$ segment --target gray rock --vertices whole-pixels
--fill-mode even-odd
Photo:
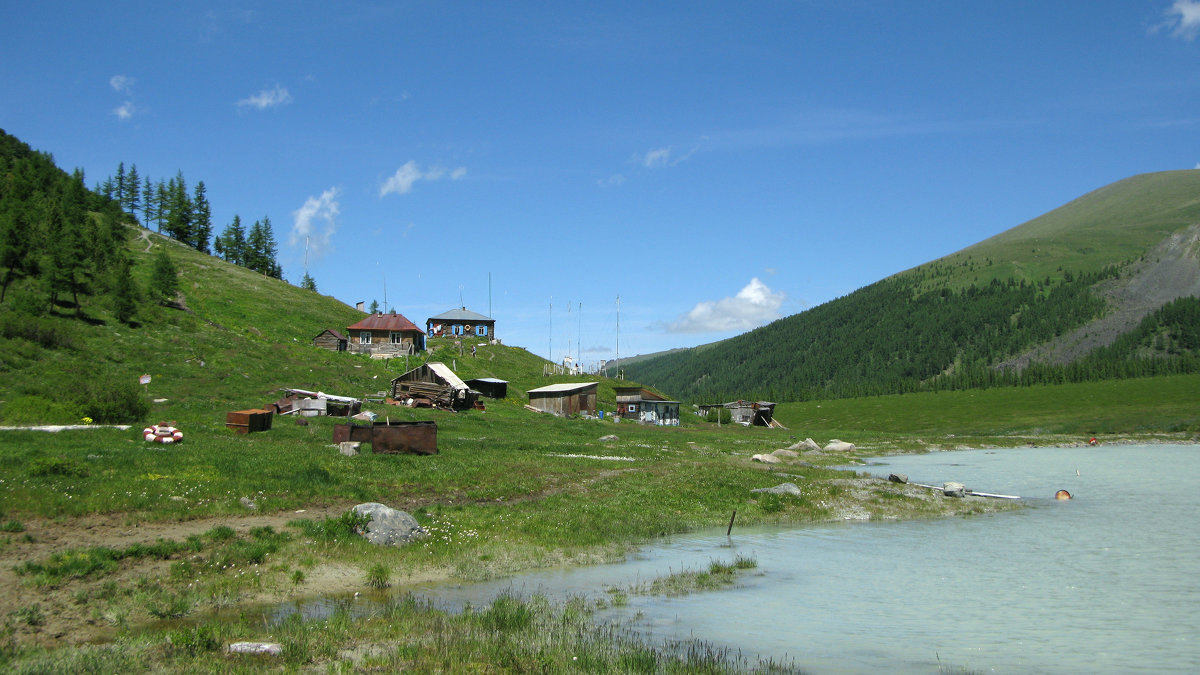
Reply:
[[[618,436],[613,434],[609,434],[611,435],[606,435],[599,438],[599,441],[604,442],[614,442],[619,440]]]
[[[850,452],[854,451],[856,447],[854,444],[836,439],[832,439],[824,448],[825,451]]]
[[[235,642],[228,646],[229,653],[248,654],[263,654],[277,656],[282,653],[282,645],[278,643],[256,642]]]
[[[908,476],[905,474],[893,473],[888,476],[888,480],[892,482],[906,484],[908,481]]]
[[[943,495],[950,497],[964,497],[966,490],[964,484],[957,482],[945,482],[943,485]]]
[[[370,522],[366,525],[365,530],[359,532],[373,544],[384,546],[401,546],[430,536],[409,513],[378,503],[357,504],[352,510],[356,513],[370,517]]]
[[[788,482],[769,488],[752,489],[751,493],[785,494],[796,496],[802,496],[802,492],[800,488],[793,483]]]
[[[247,497],[243,496],[239,500],[242,506],[250,510],[257,510],[257,506],[255,502],[251,500]]]
[[[361,443],[356,441],[339,442],[339,449],[341,454],[347,456],[354,456],[359,455]]]
[[[756,454],[751,457],[752,461],[755,461],[772,464],[777,464],[782,462],[782,460],[774,455],[770,454]]]
[[[786,448],[784,449],[779,449],[772,452],[771,454],[777,457],[784,458],[794,458],[800,456],[796,451],[791,449]]]
[[[821,447],[811,438],[806,438],[804,441],[796,443],[789,447],[790,450],[803,451],[820,451]]]

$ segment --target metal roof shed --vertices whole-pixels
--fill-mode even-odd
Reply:
[[[594,416],[597,414],[597,396],[598,382],[586,382],[584,383],[566,383],[549,385],[528,391],[529,405],[534,408],[560,416],[567,416],[579,414],[586,414]]]
[[[507,381],[490,377],[488,378],[477,378],[466,381],[466,384],[483,395],[495,399],[504,399],[507,395]]]

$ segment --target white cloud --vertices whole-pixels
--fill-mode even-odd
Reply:
[[[244,99],[239,100],[236,105],[239,107],[251,107],[261,110],[287,104],[292,102],[292,97],[286,88],[278,85],[271,89],[265,89],[255,94]]]
[[[623,174],[614,174],[614,175],[598,180],[597,182],[600,187],[613,187],[618,186],[624,183],[626,179]]]
[[[399,168],[396,172],[384,182],[380,189],[380,198],[392,193],[405,194],[410,192],[413,186],[418,180],[435,181],[447,176],[452,180],[458,180],[464,177],[468,171],[464,166],[451,170],[441,167],[432,167],[425,171],[420,170],[415,160],[410,160]]]
[[[289,236],[289,244],[295,248],[303,244],[307,246],[309,260],[319,259],[332,249],[332,238],[337,229],[337,220],[341,210],[338,200],[340,191],[335,187],[325,191],[318,197],[309,197],[301,208],[293,213],[294,223]]]
[[[1200,31],[1200,0],[1175,0],[1170,8],[1166,12],[1169,18],[1167,24],[1171,29],[1171,35],[1192,41]]]
[[[780,318],[779,312],[786,295],[781,292],[776,293],[755,277],[734,296],[715,301],[700,302],[691,310],[666,326],[667,333],[690,333],[747,331]]]
[[[670,167],[675,166],[690,158],[696,151],[696,147],[683,154],[676,153],[675,149],[669,146],[663,148],[653,149],[641,155],[635,155],[634,160],[646,168],[651,169]]]
[[[122,74],[118,74],[111,77],[109,83],[114,91],[129,93],[132,87],[136,82],[136,79]]]
[[[669,148],[662,148],[649,151],[642,157],[642,163],[647,168],[658,168],[668,166],[670,161],[671,149]]]
[[[116,108],[112,111],[120,120],[125,121],[131,119],[138,110],[138,108],[130,101],[125,101],[122,105]]]

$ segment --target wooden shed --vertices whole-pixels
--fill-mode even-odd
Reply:
[[[507,395],[507,381],[494,378],[474,378],[476,379],[467,380],[466,384],[472,389],[479,392],[484,396],[494,399],[504,399]]]
[[[680,403],[676,401],[671,401],[659,399],[644,399],[641,403],[641,409],[638,419],[643,423],[661,426],[678,426],[680,422]]]
[[[348,338],[339,332],[333,329],[325,329],[313,339],[314,346],[333,351],[346,351],[348,348]]]
[[[560,416],[568,416],[578,414],[586,414],[594,416],[597,414],[597,395],[598,383],[592,382],[583,383],[566,383],[549,385],[528,391],[529,405],[533,408]]]
[[[613,387],[616,397],[617,409],[616,414],[621,418],[640,420],[644,401],[661,401],[666,399],[644,387],[636,386],[634,387]]]
[[[477,397],[470,387],[457,376],[448,366],[440,362],[429,362],[407,372],[392,380],[390,393],[392,398],[399,401],[409,399],[425,399],[439,406],[452,408],[458,410],[472,407]]]
[[[755,402],[740,400],[721,404],[702,404],[697,407],[697,415],[706,416],[711,409],[724,409],[730,412],[732,422],[747,425],[774,427],[781,425],[773,420],[774,402],[761,401]]]

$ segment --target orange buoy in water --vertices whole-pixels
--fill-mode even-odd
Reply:
[[[1061,489],[1055,493],[1055,498],[1058,500],[1068,500],[1072,499],[1072,495],[1065,489]]]

